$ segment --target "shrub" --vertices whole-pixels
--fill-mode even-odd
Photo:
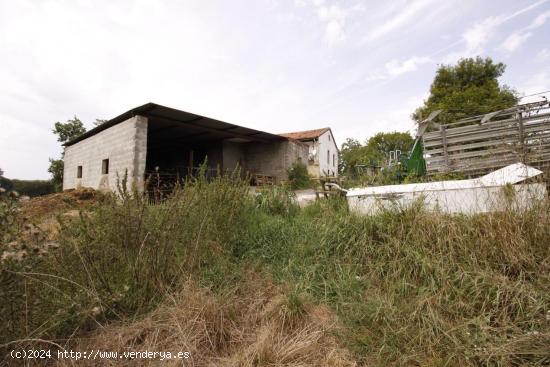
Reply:
[[[297,189],[304,189],[312,187],[312,182],[311,178],[308,173],[307,168],[305,164],[299,162],[295,162],[287,171],[289,181],[292,189],[296,190]]]
[[[20,180],[14,179],[12,181],[13,185],[13,189],[17,191],[20,195],[26,195],[32,197],[43,195],[51,194],[55,192],[55,187],[52,181],[48,180]]]
[[[13,184],[11,180],[7,178],[0,175],[0,188],[3,188],[4,190],[9,191],[13,189]]]

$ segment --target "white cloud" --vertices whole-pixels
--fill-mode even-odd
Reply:
[[[507,37],[505,41],[501,44],[500,49],[501,49],[507,52],[512,52],[519,48],[532,34],[531,32],[526,32],[524,33],[518,32],[514,33],[513,33],[508,37]]]
[[[468,56],[481,53],[483,48],[494,34],[496,29],[503,21],[503,17],[489,17],[480,22],[476,24],[472,27],[466,30],[462,36],[465,43],[465,49],[464,53]]]
[[[516,31],[506,38],[499,48],[507,52],[512,52],[516,50],[532,35],[531,31],[544,25],[547,20],[550,19],[550,11],[548,11],[538,15],[529,25],[522,30]]]
[[[373,28],[365,37],[364,41],[372,41],[378,39],[395,30],[415,20],[418,20],[418,15],[428,7],[437,1],[431,0],[416,0],[408,3],[403,7],[392,17],[380,25],[373,26]]]
[[[377,81],[388,80],[393,79],[404,74],[418,70],[420,66],[426,64],[434,62],[430,57],[420,57],[414,56],[400,62],[398,59],[393,59],[385,63],[383,70],[378,70],[369,74],[364,80],[370,82]]]
[[[548,19],[550,19],[550,11],[548,11],[538,15],[529,26],[528,28],[530,29],[534,29],[543,26]]]
[[[335,20],[330,20],[326,26],[325,34],[325,38],[329,45],[334,45],[341,42],[345,40],[346,36],[343,27],[341,23]]]
[[[496,32],[499,27],[504,23],[520,15],[529,11],[549,0],[541,0],[510,14],[503,14],[486,18],[480,21],[467,29],[462,35],[461,40],[452,45],[455,46],[464,42],[464,47],[462,50],[453,52],[444,57],[444,62],[453,62],[462,57],[469,57],[481,54],[485,51],[485,48]],[[524,40],[530,36],[525,32],[517,32],[509,37],[501,46],[504,49],[508,49],[515,50]],[[533,23],[525,29],[532,29],[544,24],[548,16],[544,13],[537,17]]]
[[[536,58],[537,61],[546,61],[550,60],[550,49],[546,48],[545,48],[541,50],[540,50],[537,55]]]
[[[416,71],[418,67],[424,64],[430,63],[434,60],[428,57],[417,57],[415,56],[401,62],[395,59],[390,61],[385,64],[385,68],[387,73],[390,77],[395,77],[409,72]]]
[[[318,17],[322,22],[326,22],[325,35],[325,39],[329,45],[335,45],[345,40],[346,36],[344,28],[345,22],[349,12],[337,5],[334,4],[329,6],[318,5],[317,12]]]
[[[346,30],[347,23],[352,14],[360,12],[364,10],[363,5],[359,3],[355,5],[346,8],[341,6],[337,3],[332,4],[328,4],[323,0],[298,0],[294,3],[301,7],[309,6],[313,8],[318,19],[324,27],[324,38],[328,45],[333,46],[343,42],[347,39]]]

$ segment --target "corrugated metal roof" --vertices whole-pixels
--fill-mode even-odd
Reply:
[[[72,145],[126,120],[137,115],[148,117],[152,121],[169,121],[173,123],[185,125],[189,126],[196,130],[200,130],[217,138],[237,138],[252,141],[276,141],[285,140],[282,136],[252,129],[229,123],[203,116],[167,107],[153,103],[147,103],[147,104],[134,108],[88,131],[77,138],[70,141],[64,144],[66,147]]]
[[[353,188],[348,191],[347,196],[364,196],[375,195],[396,194],[414,192],[421,192],[445,190],[449,190],[466,189],[479,187],[502,186],[508,184],[515,184],[542,174],[542,171],[536,169],[521,163],[515,163],[476,179],[461,180],[441,181],[433,182],[378,186],[359,188]]]
[[[317,138],[326,132],[330,130],[330,128],[326,127],[324,128],[310,130],[294,132],[285,133],[279,134],[281,136],[297,140],[305,140]]]

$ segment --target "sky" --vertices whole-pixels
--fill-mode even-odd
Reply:
[[[460,58],[480,55],[507,64],[507,69],[500,81],[526,95],[550,90],[550,0],[521,1],[517,0],[482,1],[476,0],[392,0],[388,1],[334,0],[125,0],[111,1],[89,0],[0,0],[0,167],[8,178],[48,179],[48,158],[58,158],[62,150],[51,130],[55,121],[65,121],[76,115],[90,129],[96,119],[110,119],[134,107],[152,102],[256,129],[277,133],[331,126],[339,145],[348,137],[363,141],[378,132],[415,131],[410,115],[426,99],[438,65],[455,63]],[[523,100],[541,99],[540,94]]]

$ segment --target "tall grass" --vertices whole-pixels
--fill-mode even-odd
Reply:
[[[244,181],[221,176],[210,183],[203,179],[189,182],[161,203],[151,204],[144,196],[122,189],[73,220],[61,219],[60,247],[20,261],[12,258],[2,262],[2,286],[0,333],[3,343],[17,339],[48,338],[58,341],[77,336],[116,320],[129,328],[151,318],[161,331],[174,328],[159,324],[157,316],[191,305],[183,314],[187,320],[196,317],[205,328],[218,316],[232,325],[230,334],[222,330],[220,342],[203,350],[213,359],[215,351],[228,354],[234,335],[239,335],[244,352],[236,359],[247,365],[281,362],[294,343],[310,354],[327,344],[300,340],[295,327],[310,328],[299,320],[309,317],[308,303],[329,306],[345,327],[329,329],[361,364],[380,366],[391,365],[542,365],[550,363],[550,271],[550,207],[547,201],[520,212],[511,209],[490,214],[467,216],[425,212],[419,205],[403,210],[387,210],[376,216],[358,216],[350,213],[343,198],[324,199],[302,210],[294,205],[289,190],[276,188],[251,198]],[[266,340],[257,342],[265,327],[262,320],[271,325],[263,307],[246,308],[261,315],[246,316],[237,309],[244,306],[242,301],[273,296],[273,292],[248,294],[253,277],[273,280],[284,292],[284,300],[277,303],[277,326]],[[201,308],[191,301],[176,302],[177,308],[156,307],[188,288],[191,282],[204,288],[194,293],[231,298],[231,302],[216,302],[215,315],[204,320]],[[295,353],[290,360],[313,364],[317,362]],[[246,323],[246,333],[239,334],[239,322]],[[269,349],[274,339],[282,349]]]
[[[169,292],[177,288],[185,277],[214,262],[224,251],[223,244],[227,241],[243,207],[247,189],[243,181],[229,177],[219,177],[211,182],[201,179],[187,182],[184,187],[177,188],[169,199],[159,204],[151,204],[142,194],[121,188],[118,193],[109,196],[75,220],[59,218],[61,225],[58,249],[49,251],[39,258],[33,252],[23,259],[8,259],[2,262],[3,292],[0,333],[3,342],[16,339],[65,337],[96,327],[107,320],[134,317],[150,310]],[[10,251],[3,245],[0,252]],[[24,249],[28,247],[25,243],[19,243]]]
[[[284,218],[258,214],[248,215],[240,233],[233,238],[233,254],[238,259],[255,262],[282,282],[290,284],[336,310],[348,328],[347,341],[362,362],[377,365],[445,365],[474,365],[481,364],[514,365],[523,363],[542,364],[550,362],[549,306],[550,302],[549,270],[550,216],[548,203],[543,203],[525,212],[510,211],[476,216],[453,216],[423,212],[418,206],[402,211],[387,211],[377,216],[361,217],[350,214],[338,199],[316,203],[296,216]]]

